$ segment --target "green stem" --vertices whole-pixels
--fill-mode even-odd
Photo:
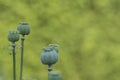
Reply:
[[[52,65],[48,65],[48,70],[49,72],[52,71]]]
[[[24,51],[24,39],[25,41],[24,35],[22,35],[21,42],[21,56],[20,69],[20,80],[22,80],[22,76],[23,68],[23,63]]]
[[[13,80],[16,80],[16,64],[15,51],[15,43],[13,41],[12,45],[13,49]]]
[[[48,80],[49,80],[49,76],[51,71],[52,71],[52,65],[48,65]]]

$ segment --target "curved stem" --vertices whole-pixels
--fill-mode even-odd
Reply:
[[[23,68],[23,63],[24,51],[24,39],[25,41],[24,35],[22,35],[21,42],[21,56],[20,69],[20,80],[22,80],[22,76]]]
[[[13,49],[13,80],[16,80],[16,64],[15,51],[15,43],[13,41],[12,45]]]

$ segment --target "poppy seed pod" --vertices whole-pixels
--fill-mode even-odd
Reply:
[[[60,72],[54,71],[50,71],[52,72],[49,72],[48,76],[48,80],[62,80],[62,77]]]
[[[53,49],[58,53],[59,52],[58,49],[59,46],[56,44],[49,44],[48,46]]]
[[[25,35],[29,35],[30,33],[30,28],[28,24],[29,23],[23,22],[21,23],[19,23],[17,30],[18,30],[20,34]]]
[[[41,59],[42,63],[46,65],[50,65],[55,64],[58,60],[58,55],[56,51],[48,47],[49,48],[44,48],[42,54],[41,55]]]
[[[11,42],[15,42],[19,40],[19,35],[18,31],[14,30],[10,30],[8,36],[8,40]]]

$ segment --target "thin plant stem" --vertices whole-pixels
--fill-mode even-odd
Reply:
[[[13,51],[13,80],[16,80],[16,64],[15,51],[15,43],[12,43]]]
[[[49,65],[48,66],[48,72],[52,71],[52,64],[51,64]]]
[[[21,42],[21,56],[20,69],[20,80],[22,80],[22,76],[23,68],[23,64],[24,52],[24,39],[25,41],[24,35],[22,35]]]
[[[48,80],[51,80],[49,79],[50,73],[52,70],[52,64],[51,64],[49,65],[48,66]]]

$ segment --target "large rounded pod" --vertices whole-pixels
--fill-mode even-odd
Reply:
[[[47,65],[51,65],[56,63],[58,60],[58,55],[56,51],[50,48],[44,48],[42,54],[41,53],[41,58],[40,58],[43,64]]]
[[[62,80],[62,76],[60,72],[56,71],[53,71],[49,72],[48,76],[48,80]]]
[[[30,33],[30,27],[28,23],[24,22],[23,22],[19,24],[17,30],[18,30],[20,34],[25,35],[29,35]]]
[[[10,30],[8,36],[8,40],[11,42],[15,42],[19,40],[19,34],[17,30]]]

